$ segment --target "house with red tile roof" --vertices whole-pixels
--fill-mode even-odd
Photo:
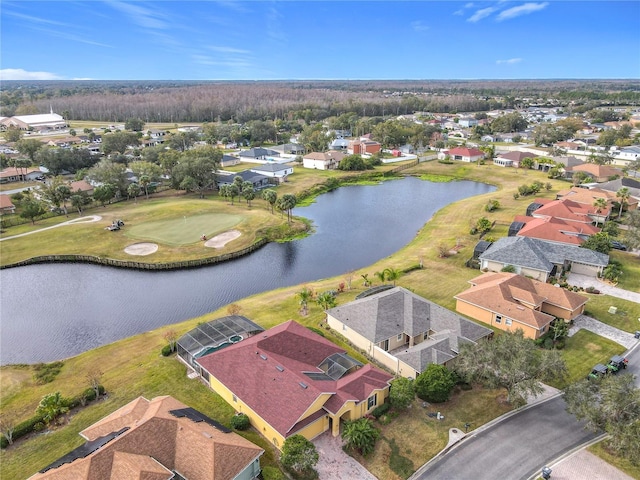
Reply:
[[[568,322],[583,313],[587,298],[579,294],[513,273],[498,273],[488,272],[469,281],[472,286],[467,290],[455,296],[457,311],[500,330],[511,331],[521,329],[526,337],[536,339],[548,331],[550,323],[557,317]]]
[[[515,216],[510,231],[520,228],[515,235],[539,239],[557,243],[561,243],[579,246],[591,235],[598,233],[600,229],[590,224],[566,221],[559,218],[551,217],[539,217]]]
[[[277,448],[281,448],[287,437],[298,433],[310,440],[329,429],[335,437],[339,434],[341,421],[361,418],[383,403],[389,392],[389,384],[393,376],[369,364],[364,365],[347,355],[343,349],[294,321],[289,321],[239,341],[195,360],[203,380],[238,412],[246,413],[255,428]]]
[[[12,202],[10,196],[6,194],[0,194],[0,215],[11,214],[15,213],[15,206]]]
[[[363,136],[358,139],[349,141],[347,149],[347,154],[373,154],[381,151],[382,146],[379,142],[372,140],[367,136]]]
[[[250,480],[258,478],[260,471],[260,459],[264,450],[201,413],[187,406],[170,396],[162,396],[149,400],[139,397],[79,433],[87,442],[29,478],[33,480],[95,480],[128,479],[166,480],[178,478],[193,480]]]
[[[444,159],[448,155],[452,160],[456,160],[471,163],[476,162],[484,158],[484,152],[481,151],[475,148],[460,147],[456,147],[449,150],[442,150],[438,155],[438,159]]]

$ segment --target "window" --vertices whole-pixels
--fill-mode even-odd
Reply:
[[[235,394],[232,395],[233,402],[237,402],[237,398]]]
[[[347,330],[347,328],[345,324],[342,325],[342,330],[345,331]]]
[[[495,319],[495,323],[501,323],[502,321],[502,316],[500,315],[496,315]]]
[[[374,395],[368,398],[368,402],[367,407],[368,410],[376,406],[377,402],[377,394],[374,394]]]
[[[404,335],[405,334],[401,333],[397,335],[397,341],[399,341],[399,342],[403,340]]]
[[[512,319],[508,318],[506,318],[505,321],[505,325],[509,326],[512,325]]]

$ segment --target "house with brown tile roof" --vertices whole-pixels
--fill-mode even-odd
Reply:
[[[481,151],[475,148],[460,147],[456,147],[449,150],[442,150],[438,155],[438,159],[444,159],[448,155],[453,160],[464,161],[462,162],[472,163],[480,160],[484,158],[484,152]]]
[[[199,412],[187,406],[170,396],[162,396],[149,400],[139,397],[81,432],[86,443],[46,467],[30,478],[34,480],[100,480],[123,479],[168,480],[176,478],[195,480],[249,480],[258,478],[260,471],[260,458],[264,450]]]
[[[312,169],[325,170],[336,169],[341,161],[346,155],[345,153],[339,151],[331,150],[326,152],[312,152],[303,156],[303,167]]]
[[[31,167],[25,168],[8,167],[0,171],[0,183],[8,183],[22,181],[20,180],[27,181],[34,180],[43,174],[41,170],[38,168]]]
[[[520,164],[524,158],[534,158],[537,156],[531,152],[517,151],[511,151],[498,155],[493,161],[494,165],[506,167],[510,167],[519,168]]]
[[[357,347],[398,375],[414,379],[432,363],[446,365],[456,359],[460,343],[473,343],[491,334],[491,330],[466,319],[401,287],[394,287],[327,310],[327,324]]]
[[[79,192],[83,192],[88,195],[92,195],[94,190],[94,186],[84,180],[77,180],[79,181],[74,181],[69,184],[69,187],[73,195],[74,194]]]
[[[548,331],[550,323],[557,317],[568,322],[583,313],[587,298],[579,294],[513,273],[498,273],[488,272],[469,281],[472,286],[467,290],[455,296],[457,311],[500,330],[511,331],[521,329],[526,337],[536,339]]]
[[[393,377],[370,364],[364,365],[347,355],[343,349],[294,321],[289,321],[196,359],[202,379],[238,412],[245,413],[258,431],[278,448],[282,448],[285,439],[296,433],[311,439],[328,430],[335,436],[339,435],[341,421],[361,418],[383,402],[389,393],[389,383]]]
[[[556,198],[560,199],[564,198],[569,199],[577,203],[592,205],[597,198],[603,198],[608,202],[610,209],[614,202],[618,204],[619,200],[616,196],[617,189],[615,192],[596,187],[592,188],[584,188],[575,186],[569,189],[560,191],[556,194]],[[637,198],[631,197],[627,200],[627,210],[635,210],[638,206],[639,202]]]
[[[569,198],[562,198],[557,200],[547,201],[543,201],[543,199],[535,199],[534,203],[542,205],[538,208],[530,212],[532,216],[538,218],[555,218],[570,222],[582,224],[590,224],[594,222],[603,223],[607,220],[611,211],[610,207],[599,208],[593,205],[595,199],[591,204],[581,203],[575,201]]]
[[[584,172],[596,182],[600,183],[605,182],[616,176],[622,176],[623,174],[622,170],[606,165],[600,165],[592,163],[586,163],[565,168],[565,173],[568,178],[572,178],[574,173],[579,172]]]

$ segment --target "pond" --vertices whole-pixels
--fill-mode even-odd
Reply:
[[[136,271],[85,264],[42,264],[0,271],[0,364],[46,362],[73,356],[85,351],[129,336],[201,315],[253,294],[339,275],[368,266],[392,254],[410,242],[436,211],[452,202],[496,190],[494,186],[468,181],[435,183],[408,177],[375,185],[346,186],[320,196],[314,204],[294,209],[294,215],[307,217],[314,223],[315,232],[306,238],[282,244],[272,243],[247,256],[221,264],[194,269],[175,271]],[[30,238],[37,241],[37,234]]]

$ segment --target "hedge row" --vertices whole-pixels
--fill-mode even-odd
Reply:
[[[20,438],[34,432],[44,430],[45,424],[42,415],[36,415],[16,425],[14,429],[12,438],[14,442]],[[72,409],[82,405],[85,405],[96,399],[96,394],[94,388],[88,388],[78,396],[65,399],[65,406]],[[4,449],[10,444],[3,434],[0,438],[0,448]],[[100,394],[104,394],[105,390],[103,386],[99,385],[98,389]]]

